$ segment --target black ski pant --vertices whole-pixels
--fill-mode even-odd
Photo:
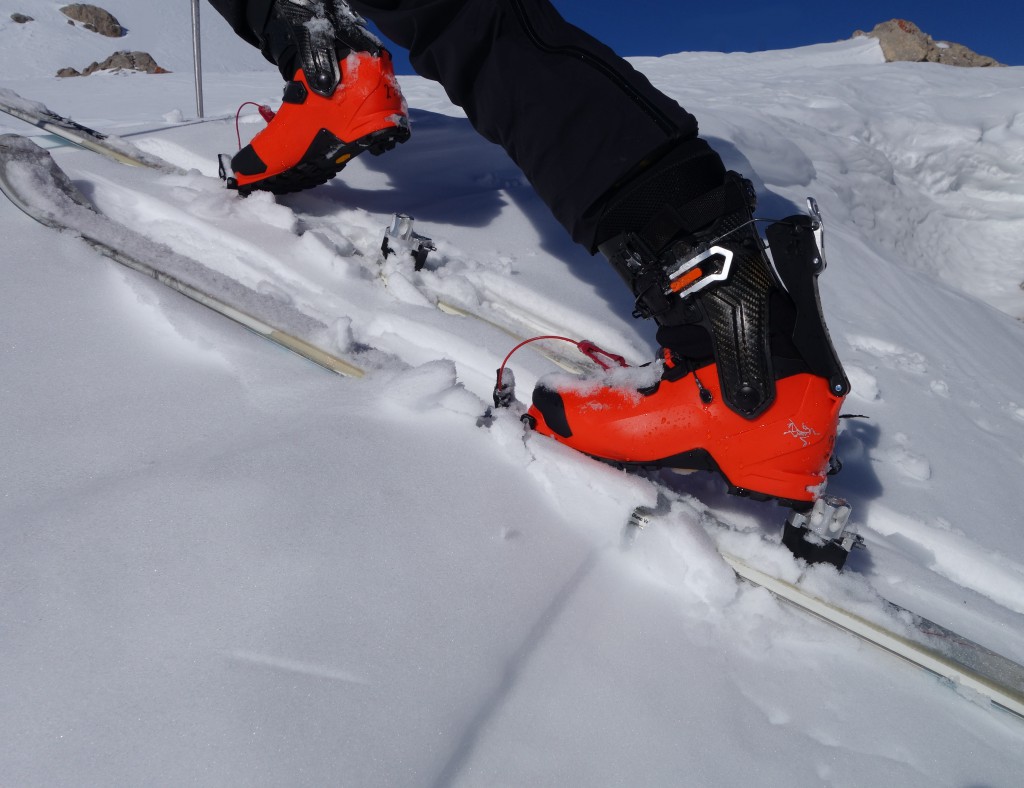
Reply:
[[[697,119],[652,86],[648,80],[605,45],[565,21],[547,0],[349,0],[350,7],[374,22],[389,40],[409,50],[411,63],[418,74],[442,84],[452,102],[463,108],[476,131],[504,148],[573,239],[593,251],[598,221],[607,199],[624,180],[683,141],[697,137]],[[268,53],[265,33],[274,0],[209,0],[241,37]]]

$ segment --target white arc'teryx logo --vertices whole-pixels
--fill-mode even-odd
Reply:
[[[798,425],[792,420],[790,420],[788,429],[784,434],[789,435],[800,440],[803,446],[809,445],[811,437],[819,434],[817,431],[805,424]]]

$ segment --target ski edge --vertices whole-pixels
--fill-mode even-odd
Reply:
[[[361,367],[231,305],[224,301],[159,269],[154,266],[107,243],[66,225],[57,218],[33,205],[20,190],[7,180],[5,168],[0,168],[0,189],[16,207],[28,216],[43,225],[59,231],[73,233],[97,251],[110,259],[153,279],[198,303],[331,372],[347,377],[362,378],[366,373]],[[48,153],[39,149],[41,153],[50,158]]]
[[[9,104],[0,99],[0,111],[61,138],[73,144],[126,165],[161,170],[172,170],[172,166],[165,162],[148,156],[140,151],[140,156],[121,149],[110,142],[108,136],[57,114],[47,109],[45,114],[29,111]]]
[[[10,105],[0,97],[0,110],[27,123],[52,133],[76,145],[125,165],[143,167],[165,171],[176,171],[173,166],[158,159],[131,155],[110,144],[106,135],[47,109],[37,112]],[[265,325],[247,325],[247,320],[237,320],[242,324],[333,371],[350,376],[362,376],[362,371],[350,363],[338,359],[308,343]],[[501,331],[517,341],[527,338],[526,334],[493,317],[489,317],[475,310],[427,293],[442,313],[476,320]],[[584,374],[593,371],[594,367],[553,349],[533,345],[533,349],[563,370],[573,374]],[[513,321],[540,333],[560,333],[547,328],[537,328],[527,316],[509,314]],[[169,286],[221,313],[226,313],[204,300],[210,298],[200,293],[193,295],[185,292],[187,285],[178,286],[163,282]],[[9,198],[24,211],[48,226],[60,229],[61,224],[45,220],[27,210],[25,205],[5,189]],[[114,250],[101,250],[103,244],[92,239],[86,239],[109,257]],[[148,275],[155,277],[153,273],[137,268]],[[514,311],[506,307],[504,311],[510,313]],[[15,97],[23,98],[11,91]]]
[[[983,696],[994,706],[1024,720],[1024,694],[1021,690],[1006,686],[935,650],[810,594],[793,584],[775,577],[751,566],[738,557],[723,552],[722,556],[739,577],[765,589],[777,597],[947,681],[953,685],[965,687]]]
[[[158,269],[103,242],[83,234],[82,239],[103,255],[125,266],[148,276],[172,289],[273,342],[334,373],[347,377],[362,378],[366,372],[360,367],[292,334],[288,333]]]

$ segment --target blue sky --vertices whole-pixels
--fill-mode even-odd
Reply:
[[[856,29],[871,30],[877,23],[894,18],[906,18],[937,39],[954,41],[1008,65],[1024,65],[1024,6],[1020,2],[985,0],[868,0],[812,3],[798,0],[732,0],[720,3],[680,0],[552,0],[565,18],[605,42],[623,56],[660,55],[683,51],[753,51],[788,48],[849,38]],[[395,52],[400,72],[411,73],[403,53]]]

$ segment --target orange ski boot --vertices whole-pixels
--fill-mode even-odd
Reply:
[[[723,398],[716,364],[694,370],[666,349],[663,353],[664,372],[660,381],[649,389],[637,390],[611,386],[551,389],[541,383],[534,392],[532,408],[528,411],[536,430],[586,454],[621,465],[717,471],[726,479],[732,493],[760,498],[773,498],[798,506],[812,503],[823,487],[829,469],[843,396],[834,394],[827,379],[803,372],[776,381],[774,402],[755,419],[747,419],[730,408]]]
[[[354,51],[340,61],[341,83],[330,97],[323,97],[311,89],[303,70],[299,69],[286,87],[281,108],[265,128],[226,165],[222,157],[222,176],[230,187],[245,193],[259,189],[281,194],[313,187],[331,180],[352,158],[367,150],[378,156],[410,138],[407,106],[394,75],[389,54],[384,50],[378,55]]]
[[[754,195],[750,182],[723,168],[717,176],[707,147],[696,138],[637,180],[605,212],[613,229],[598,246],[637,296],[637,316],[655,318],[662,349],[662,376],[652,387],[640,389],[589,382],[583,385],[538,384],[527,416],[538,431],[584,453],[616,464],[712,470],[725,477],[732,493],[776,500],[807,511],[823,490],[837,431],[839,410],[850,387],[824,325],[817,288],[817,276],[824,268],[821,216],[810,199],[810,215],[796,215],[775,223],[766,232],[773,256],[769,259],[753,221]],[[668,209],[646,210],[668,192]],[[700,181],[718,183],[702,193]]]
[[[391,55],[366,27],[365,21],[344,2],[309,3],[304,0],[273,0],[265,28],[259,36],[262,52],[279,67],[287,82],[281,107],[265,129],[233,157],[220,156],[220,172],[229,187],[244,193],[260,189],[282,194],[312,187],[332,179],[352,158],[366,150],[377,156],[410,138],[407,106],[394,74]]]

